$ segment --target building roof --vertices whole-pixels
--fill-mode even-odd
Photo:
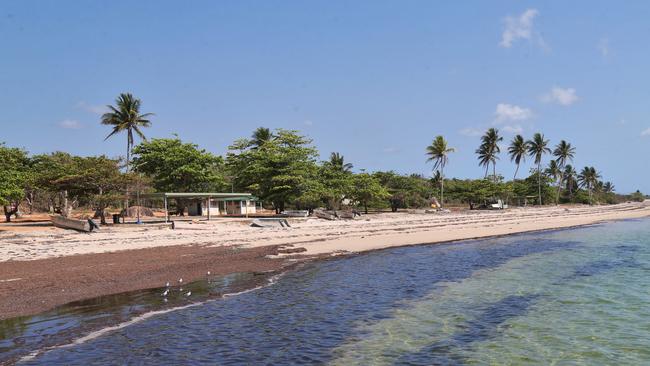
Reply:
[[[159,192],[155,193],[152,193],[140,195],[143,197],[154,198],[216,198],[231,199],[235,198],[238,200],[246,200],[257,199],[250,193],[235,193],[207,192]]]
[[[229,197],[215,197],[214,201],[244,201],[248,200],[252,201],[256,201],[259,199],[256,197],[251,195],[249,196]]]

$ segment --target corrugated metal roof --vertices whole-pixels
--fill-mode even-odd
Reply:
[[[153,193],[140,195],[143,197],[162,198],[166,197],[169,198],[206,198],[210,197],[215,198],[236,198],[245,197],[242,199],[249,199],[253,198],[252,193],[232,193],[210,192],[161,192],[157,193]]]

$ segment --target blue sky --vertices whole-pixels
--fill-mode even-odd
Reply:
[[[650,36],[650,2],[545,1],[475,1],[453,2],[415,1],[173,1],[5,1],[0,7],[0,94],[5,112],[0,116],[0,140],[39,153],[62,149],[77,154],[124,155],[126,136],[103,141],[110,129],[99,124],[99,114],[120,92],[129,91],[143,100],[143,112],[156,112],[148,137],[169,137],[173,133],[220,155],[234,139],[247,136],[258,126],[297,129],[313,138],[323,157],[337,150],[358,168],[431,174],[423,151],[436,134],[443,134],[458,151],[451,156],[446,175],[461,177],[482,177],[474,152],[481,132],[490,127],[498,127],[507,141],[518,131],[527,137],[540,130],[554,144],[563,138],[577,146],[575,166],[594,165],[623,192],[639,189],[650,193],[650,170],[645,160],[650,150],[650,54],[646,45]],[[497,166],[498,172],[510,178],[515,170],[504,152]]]

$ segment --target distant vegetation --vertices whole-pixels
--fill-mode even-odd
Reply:
[[[279,212],[287,208],[310,209],[321,207],[337,209],[343,206],[353,206],[363,210],[382,209],[428,208],[435,197],[443,204],[472,206],[499,199],[511,204],[614,203],[628,200],[643,201],[646,197],[638,191],[630,195],[616,194],[614,184],[601,181],[601,175],[595,167],[586,166],[578,171],[571,165],[577,149],[563,139],[553,148],[543,134],[537,133],[529,140],[520,135],[515,136],[507,147],[507,153],[516,170],[512,180],[506,180],[498,173],[497,162],[500,158],[502,138],[497,129],[491,128],[482,136],[476,152],[483,177],[479,179],[458,179],[445,177],[445,169],[454,150],[443,136],[436,136],[424,152],[433,166],[433,178],[428,178],[418,174],[404,175],[391,171],[355,172],[353,165],[337,152],[332,152],[327,160],[318,161],[319,153],[309,138],[293,130],[257,128],[250,137],[234,141],[224,157],[216,156],[192,143],[184,142],[177,136],[147,140],[142,128],[151,126],[152,113],[140,113],[141,101],[129,94],[121,94],[99,122],[113,127],[106,139],[125,131],[127,143],[126,159],[101,156],[80,157],[61,152],[31,156],[24,150],[0,144],[0,200],[7,222],[22,209],[55,212],[68,215],[74,207],[82,207],[100,212],[102,217],[106,207],[122,208],[137,186],[137,191],[198,192],[231,191],[252,193],[261,199],[265,207]],[[521,166],[529,157],[534,164],[526,178],[517,178]],[[136,135],[142,140],[137,146],[134,139]]]

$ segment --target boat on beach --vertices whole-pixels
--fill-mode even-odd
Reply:
[[[331,220],[336,220],[337,218],[336,212],[334,211],[318,210],[314,210],[313,213],[314,216],[322,219]]]
[[[282,212],[281,215],[287,217],[305,217],[309,216],[309,211],[307,210],[286,210]]]
[[[287,220],[282,218],[258,218],[260,219],[255,219],[251,222],[250,226],[255,227],[291,227],[291,226]]]
[[[49,217],[51,221],[54,226],[65,229],[71,229],[84,232],[90,232],[94,230],[100,228],[93,220],[89,219],[85,220],[81,220],[69,218],[62,216],[57,215],[53,215]]]

